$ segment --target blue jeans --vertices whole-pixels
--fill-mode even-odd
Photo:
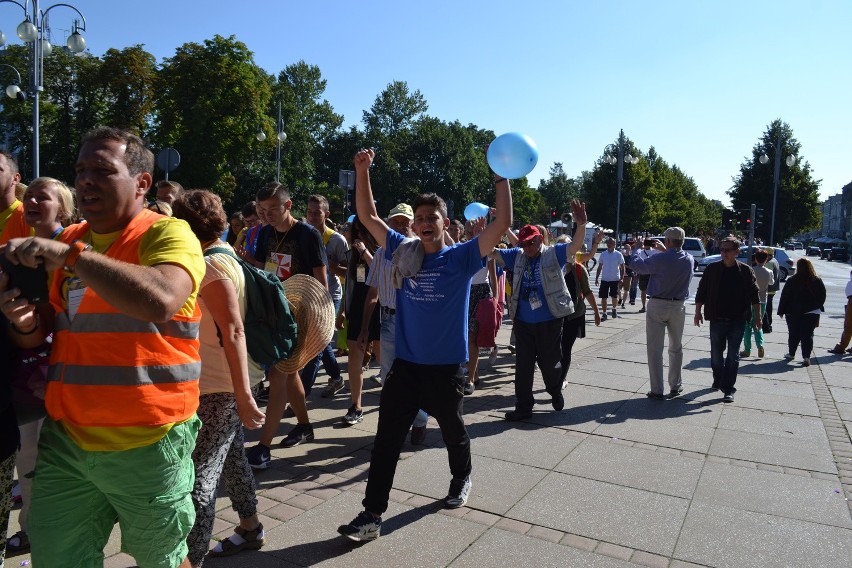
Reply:
[[[717,387],[726,395],[736,392],[735,384],[737,376],[739,361],[739,352],[745,329],[745,321],[741,319],[735,320],[714,320],[709,322],[711,349],[711,364],[713,376],[713,384]],[[724,354],[727,348],[727,355]]]
[[[380,374],[383,386],[385,382],[395,359],[395,314],[389,308],[380,307],[380,351],[381,355]],[[425,427],[428,421],[428,415],[424,410],[420,409],[414,419],[413,426],[418,427]]]
[[[316,380],[321,362],[331,381],[341,378],[341,370],[336,358],[332,345],[330,342],[317,357],[307,363],[300,372],[300,379],[303,384],[306,396],[308,396]],[[335,314],[339,311],[340,299],[334,300]]]

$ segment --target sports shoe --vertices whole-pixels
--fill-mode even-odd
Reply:
[[[635,300],[630,300],[629,303],[631,305],[635,305]]]
[[[464,385],[463,390],[464,395],[468,396],[473,394],[475,390],[475,386],[473,382],[469,382]]]
[[[374,540],[380,536],[381,524],[381,517],[375,517],[370,513],[366,511],[362,511],[349,524],[338,526],[338,533],[352,540],[357,542]]]
[[[646,312],[646,308],[643,306],[639,311],[639,313],[644,313]]]
[[[305,424],[297,424],[280,443],[282,447],[288,448],[296,446],[306,441],[310,441],[314,440],[314,432],[311,423]]]
[[[614,319],[617,318],[617,314],[616,309],[612,309],[612,310],[611,314]]]
[[[343,422],[349,425],[354,425],[363,422],[363,409],[357,409],[354,404],[349,407],[347,414],[342,418]]]
[[[462,479],[453,479],[450,484],[448,495],[444,499],[445,507],[451,509],[455,509],[464,506],[467,502],[472,485],[470,475]]]
[[[845,352],[841,349],[836,346],[834,348],[826,350],[830,353],[837,355],[841,355]]]
[[[490,366],[494,366],[496,362],[497,358],[497,348],[496,346],[491,349],[488,360],[488,362]]]
[[[411,430],[411,445],[422,445],[426,439],[427,428],[424,424],[424,426],[413,426]]]
[[[804,358],[803,359],[803,366],[807,367],[810,366],[810,358],[806,357]]]
[[[679,396],[683,391],[683,387],[679,387],[675,389],[671,389],[667,397],[668,398],[675,398]]]
[[[757,350],[758,354],[758,358],[763,358],[765,355],[765,351],[764,347],[760,346],[758,346]]]
[[[652,399],[659,400],[664,400],[666,399],[665,395],[664,395],[660,393],[655,393],[652,391],[648,391],[646,394],[647,397]]]
[[[565,402],[562,394],[560,390],[556,395],[552,397],[552,401],[551,402],[554,410],[559,411],[563,410]]]
[[[734,402],[734,394],[732,393],[728,393],[723,396],[722,401],[726,403],[730,403]]]
[[[515,345],[510,344],[508,345],[507,346],[507,350],[508,349],[510,353],[514,355],[516,353],[516,349]]]
[[[256,387],[257,389],[255,397],[256,402],[261,403],[268,403],[269,397],[269,387],[264,387],[261,382]]]
[[[325,389],[321,393],[322,398],[331,398],[333,397],[344,388],[344,381],[342,377],[339,377],[335,380],[329,380],[329,382]]]
[[[606,321],[608,317],[606,313],[604,312],[601,316],[601,321]]]
[[[526,419],[532,417],[532,411],[523,411],[513,410],[505,413],[505,419],[508,421],[518,421]]]
[[[751,354],[750,351],[741,351],[739,354],[740,357],[750,357]]]
[[[380,372],[372,375],[368,377],[367,378],[378,385],[381,386],[383,385],[383,381]]]
[[[262,470],[271,466],[271,452],[269,447],[263,444],[259,443],[258,444],[250,448],[246,451],[246,456],[248,464],[254,469]]]
[[[795,357],[793,354],[787,353],[785,354],[784,354],[783,358],[787,361],[793,360]]]

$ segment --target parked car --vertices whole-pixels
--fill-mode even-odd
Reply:
[[[784,249],[787,250],[804,250],[804,246],[803,243],[796,241],[791,241],[789,242],[785,242],[784,245]]]
[[[686,237],[683,244],[682,249],[683,250],[693,256],[694,268],[697,270],[698,261],[707,256],[703,243],[700,239],[691,237]],[[663,236],[652,236],[646,238],[651,239],[657,239],[664,243],[665,237]]]
[[[828,258],[829,261],[836,261],[849,262],[850,257],[848,249],[844,247],[832,247],[830,251]]]
[[[811,256],[821,256],[822,251],[821,250],[818,246],[808,246],[806,250],[806,255]]]
[[[774,257],[777,261],[779,265],[779,280],[783,282],[796,271],[795,263],[790,257],[785,250],[779,247],[772,247],[774,253]],[[702,273],[708,265],[721,260],[721,255],[712,255],[699,260],[696,268],[696,272]],[[741,262],[748,263],[750,259],[748,257],[749,246],[742,246],[736,259]],[[769,247],[752,247],[752,250],[759,248],[765,249]]]
[[[821,250],[820,258],[821,260],[825,260],[829,258],[831,247],[826,247]]]

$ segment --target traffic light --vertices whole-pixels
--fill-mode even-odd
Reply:
[[[765,214],[764,209],[758,208],[755,215],[754,224],[755,228],[762,227],[764,223]]]
[[[551,209],[551,221],[556,221],[557,219],[557,210],[555,209]]]
[[[730,230],[730,226],[733,216],[733,211],[726,208],[722,212],[722,228],[726,230]]]

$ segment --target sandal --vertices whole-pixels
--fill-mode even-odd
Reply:
[[[221,557],[230,556],[244,550],[258,550],[264,545],[264,533],[262,522],[254,530],[249,531],[238,526],[235,527],[234,532],[244,542],[237,544],[229,537],[221,541],[214,549],[210,550],[208,554],[212,557]]]
[[[30,551],[30,544],[27,533],[23,531],[18,531],[6,541],[6,551],[10,556],[13,555],[26,553]],[[18,544],[14,544],[16,540]]]

